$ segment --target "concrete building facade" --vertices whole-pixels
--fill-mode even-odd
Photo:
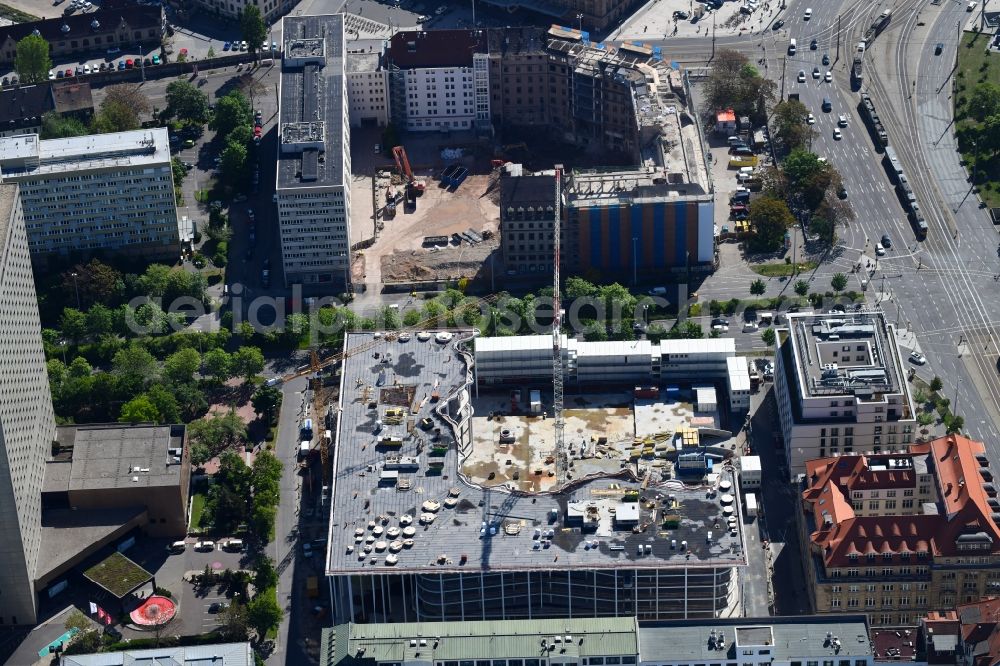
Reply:
[[[391,116],[395,124],[410,131],[489,130],[490,124],[489,63],[486,46],[486,32],[481,30],[433,30],[395,33],[390,41],[387,57],[389,74]]]
[[[0,528],[6,536],[0,542],[0,618],[4,624],[32,624],[36,617],[36,601],[33,582],[41,548],[41,492],[44,480],[45,462],[55,435],[55,423],[42,342],[40,322],[22,206],[16,184],[0,183],[0,316],[0,468]]]
[[[184,0],[185,3],[198,8],[222,18],[238,21],[244,10],[248,6],[257,6],[265,23],[270,24],[277,22],[281,16],[288,13],[297,4],[292,0]]]
[[[651,666],[687,666],[697,664],[760,666],[800,666],[837,656],[839,666],[873,666],[875,661],[864,614],[834,616],[743,618],[642,622],[633,617],[510,620],[506,622],[484,621],[376,624],[342,624],[323,630],[320,666],[387,666],[393,661],[402,665],[459,666],[463,661],[480,666],[552,666],[577,663],[584,666],[628,665]]]
[[[736,356],[735,341],[731,338],[661,340],[658,344],[647,340],[608,342],[589,342],[563,336],[562,346],[564,374],[567,385],[602,383],[620,384],[657,382],[661,380],[698,380],[712,378],[724,380],[728,377],[729,359]],[[474,368],[476,380],[482,385],[514,383],[550,382],[552,378],[552,338],[548,335],[503,337],[477,337],[474,344],[476,364]]]
[[[38,262],[60,257],[100,253],[140,257],[147,260],[164,259],[175,260],[180,254],[180,237],[167,128],[46,140],[30,134],[0,138],[0,180],[19,183],[32,259]]]
[[[384,64],[386,41],[379,39],[352,40],[347,47],[346,54],[347,97],[349,102],[350,125],[354,127],[371,126],[385,127],[390,118],[388,73]]]
[[[277,180],[274,200],[277,205],[284,280],[285,287],[300,283],[305,290],[328,293],[350,289],[350,173],[349,116],[345,75],[344,15],[291,17],[282,18],[284,45],[280,83],[280,108]]]
[[[778,329],[778,350],[775,361],[775,391],[786,458],[792,475],[802,473],[808,460],[844,453],[892,451],[911,444],[916,425],[912,400],[893,326],[879,312],[859,312],[844,314],[788,314],[786,327]]]
[[[800,524],[808,592],[814,610],[819,613],[868,612],[874,625],[912,625],[928,611],[977,601],[1000,590],[1000,505],[983,444],[956,434],[911,446],[907,452],[851,454],[814,460],[806,464]]]

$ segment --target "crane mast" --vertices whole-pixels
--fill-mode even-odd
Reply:
[[[555,454],[563,473],[568,470],[568,453],[565,449],[563,412],[564,402],[564,383],[561,347],[561,320],[560,273],[561,202],[561,187],[562,169],[560,164],[555,166],[555,193],[553,229],[553,321],[552,325],[553,375],[553,404],[555,447]]]

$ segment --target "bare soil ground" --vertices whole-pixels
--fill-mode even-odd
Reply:
[[[425,193],[418,198],[415,211],[406,211],[398,205],[395,217],[384,221],[383,229],[373,245],[360,253],[354,267],[354,279],[373,285],[416,281],[454,279],[477,276],[484,262],[499,245],[497,238],[474,245],[463,242],[459,247],[453,244],[437,250],[422,246],[425,236],[449,236],[472,229],[479,233],[489,230],[497,234],[499,226],[499,207],[496,201],[496,187],[490,190],[491,179],[489,175],[470,175],[454,193],[439,187],[438,180],[428,178]]]

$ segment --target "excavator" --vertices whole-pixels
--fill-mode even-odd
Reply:
[[[396,146],[392,150],[396,165],[399,171],[400,175],[406,178],[405,193],[405,200],[406,204],[415,208],[416,206],[416,197],[421,195],[424,191],[426,186],[424,181],[416,178],[413,173],[404,146]]]

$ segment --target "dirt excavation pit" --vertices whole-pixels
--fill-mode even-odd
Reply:
[[[416,210],[406,212],[400,204],[394,217],[386,220],[378,238],[372,246],[364,250],[365,282],[372,282],[373,272],[378,271],[384,284],[448,280],[464,277],[473,278],[479,274],[491,253],[499,248],[499,222],[498,189],[496,178],[489,175],[471,175],[453,192],[440,187],[437,179],[427,178],[425,193],[417,199]],[[471,231],[482,237],[484,231],[493,238],[472,242],[464,238],[458,243],[451,235]],[[447,243],[429,245],[424,239],[433,236],[449,237]]]

